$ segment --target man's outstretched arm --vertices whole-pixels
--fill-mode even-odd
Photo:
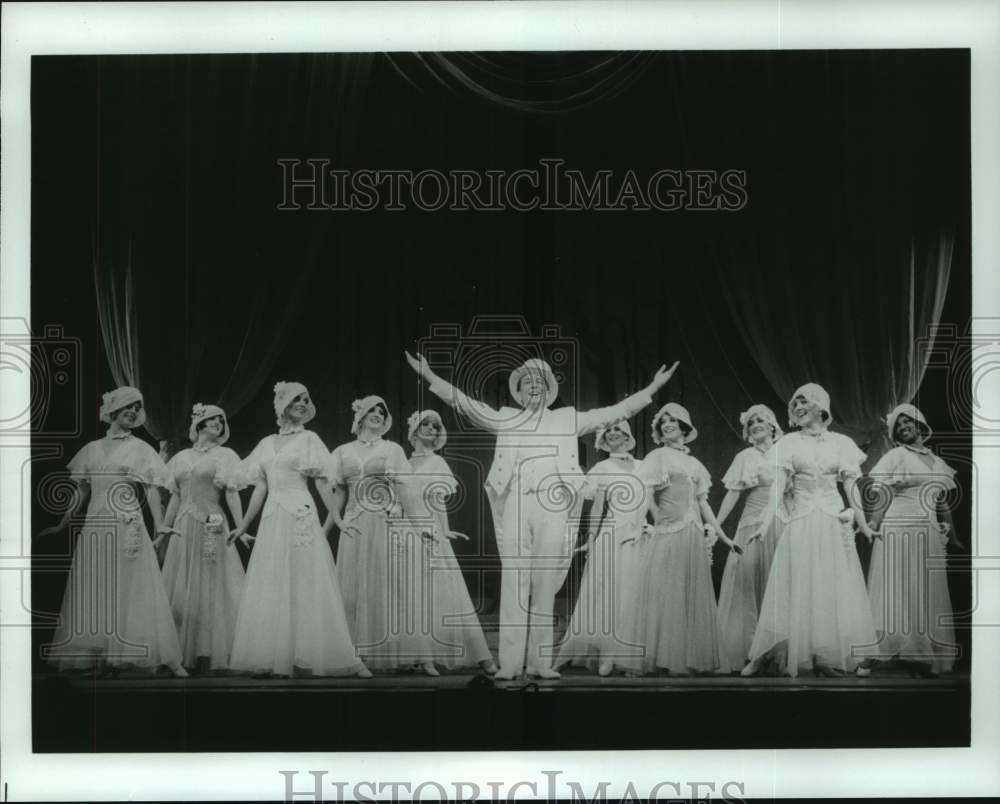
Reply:
[[[668,370],[665,364],[658,369],[649,385],[616,405],[584,411],[577,414],[577,433],[581,436],[621,421],[631,418],[652,402],[653,397],[658,391],[671,377],[679,366],[679,362],[675,362]]]
[[[434,373],[423,356],[417,353],[416,357],[404,351],[407,362],[414,371],[429,383],[428,390],[480,428],[493,432],[509,429],[510,420],[499,411],[482,402],[473,399]]]

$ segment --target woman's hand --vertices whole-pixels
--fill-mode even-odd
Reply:
[[[232,545],[238,538],[243,542],[243,538],[246,534],[245,530],[241,527],[236,527],[231,530],[227,539],[227,545]]]
[[[66,528],[66,522],[61,522],[57,524],[43,529],[37,534],[38,538],[43,538],[60,533]]]
[[[361,530],[356,526],[342,521],[336,524],[342,535],[347,535],[353,537],[362,535]]]
[[[964,550],[965,546],[956,536],[950,523],[937,521],[935,525],[942,538],[946,537],[946,544],[957,550]]]
[[[717,532],[717,529],[711,523],[705,523],[703,526],[703,534],[707,543],[712,547],[718,539],[721,531]],[[723,533],[721,538],[725,538],[725,534]]]
[[[469,537],[466,535],[457,531],[451,531],[447,533],[447,538],[451,540],[460,540],[469,541]]]
[[[859,529],[868,541],[869,543],[873,542],[874,538],[881,538],[881,534],[879,531],[875,530],[866,522],[862,519],[859,525]]]
[[[763,528],[759,528],[750,535],[746,541],[746,545],[748,546],[757,540],[762,538],[763,532]]]

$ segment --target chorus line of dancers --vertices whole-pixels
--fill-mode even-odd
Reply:
[[[552,407],[559,382],[547,362],[533,358],[509,374],[512,407],[496,409],[470,397],[434,373],[423,356],[404,357],[437,398],[497,439],[486,486],[501,563],[499,668],[491,655],[453,549],[446,502],[459,485],[440,452],[448,434],[435,410],[416,411],[406,421],[411,454],[384,436],[394,424],[385,399],[372,395],[353,402],[352,440],[330,451],[306,425],[317,413],[306,386],[279,381],[273,398],[278,431],[264,438],[244,460],[224,445],[231,434],[224,410],[215,405],[194,405],[189,434],[192,445],[164,463],[150,445],[132,435],[145,421],[142,393],[128,386],[104,394],[100,415],[108,435],[84,446],[67,465],[76,491],[61,521],[39,536],[63,531],[86,504],[48,662],[61,669],[168,669],[177,676],[214,671],[271,676],[372,676],[372,670],[415,670],[434,676],[443,668],[477,667],[501,680],[525,676],[555,679],[565,664],[583,665],[600,674],[767,674],[868,675],[878,660],[903,660],[922,676],[951,671],[956,652],[944,562],[947,541],[955,538],[944,495],[954,487],[954,471],[925,445],[931,430],[918,408],[901,404],[886,417],[894,446],[870,472],[878,503],[869,524],[857,489],[865,454],[847,437],[830,431],[830,395],[814,382],[799,387],[788,404],[789,434],[766,405],[754,405],[739,416],[746,446],[721,479],[728,492],[716,514],[707,502],[712,477],[689,447],[699,435],[686,408],[667,402],[652,418],[654,449],[640,461],[628,421],[649,404],[678,367],[660,367],[648,386],[615,405],[587,411]],[[554,602],[577,551],[588,555],[572,616],[560,644],[553,639]],[[585,474],[579,466],[577,439],[591,433],[606,457]],[[717,602],[711,580],[712,548],[718,539],[730,547]],[[854,526],[874,544],[867,586],[855,545]],[[721,527],[742,497],[746,497],[733,539]],[[253,547],[245,575],[235,542]],[[335,561],[326,538],[335,525],[341,532]],[[156,531],[151,539],[143,521],[142,496]],[[326,509],[322,521],[309,488],[310,479]],[[155,550],[168,538],[162,571]],[[238,492],[253,487],[246,511]],[[580,517],[584,499],[593,500],[588,518]],[[247,530],[260,513],[256,536]],[[171,495],[164,515],[161,491]]]

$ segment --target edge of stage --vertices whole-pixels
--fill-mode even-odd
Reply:
[[[452,672],[433,678],[415,673],[384,674],[371,679],[333,678],[260,679],[241,676],[168,677],[121,674],[117,679],[41,672],[33,678],[33,748],[38,753],[290,751],[581,750],[646,749],[775,749],[780,748],[953,747],[970,745],[971,698],[968,674],[952,674],[932,679],[913,679],[904,671],[887,668],[864,678],[772,678],[647,676],[632,679],[617,675],[604,678],[572,667],[558,680],[521,679],[496,683],[482,674]]]

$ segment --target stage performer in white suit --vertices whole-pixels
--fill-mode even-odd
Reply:
[[[631,417],[651,403],[653,396],[670,378],[678,366],[659,368],[649,386],[614,406],[582,412],[570,407],[549,410],[557,395],[558,382],[547,362],[531,358],[509,375],[509,389],[520,408],[504,407],[499,410],[472,399],[434,373],[422,356],[405,355],[411,367],[430,384],[429,390],[476,425],[497,435],[494,461],[486,482],[501,562],[500,640],[498,680],[509,680],[525,674],[545,678],[559,678],[559,673],[552,669],[554,597],[568,574],[577,533],[570,523],[571,514],[579,509],[579,493],[586,480],[578,461],[578,437]]]

